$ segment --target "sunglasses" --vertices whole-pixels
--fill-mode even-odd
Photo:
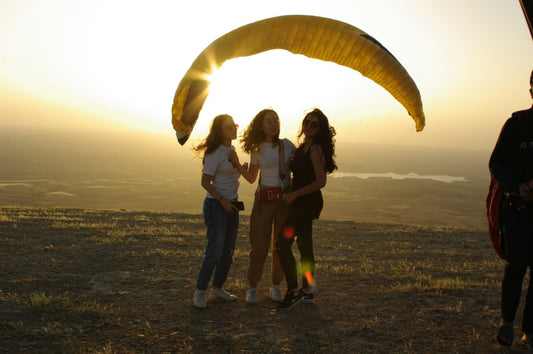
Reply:
[[[312,121],[312,120],[308,118],[309,119],[304,119],[304,126],[308,126],[313,129],[315,129],[319,127],[319,123],[316,121]]]

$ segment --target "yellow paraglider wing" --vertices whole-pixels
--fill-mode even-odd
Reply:
[[[312,58],[334,62],[358,71],[384,88],[405,107],[415,122],[417,131],[421,131],[425,124],[425,120],[420,93],[413,80],[404,68],[392,54],[375,39],[359,29],[346,23],[322,17],[299,15],[291,15],[271,18],[248,24],[232,31],[215,40],[198,56],[182,79],[176,91],[172,108],[172,123],[179,141],[183,145],[187,140],[198,118],[201,109],[209,91],[209,75],[227,60],[234,58],[248,56],[275,49],[281,49]]]

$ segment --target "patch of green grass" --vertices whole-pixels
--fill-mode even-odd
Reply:
[[[109,314],[112,309],[112,307],[108,305],[99,303],[97,300],[76,302],[72,301],[71,297],[66,294],[59,295],[40,293],[33,293],[29,295],[28,305],[33,308],[45,311],[50,310],[55,310],[59,309],[68,310],[78,313]]]
[[[72,307],[72,303],[69,298],[63,295],[52,295],[54,294],[47,295],[43,293],[33,293],[29,295],[29,302],[30,306],[40,309],[45,309],[53,307],[62,307],[66,308],[68,307]]]

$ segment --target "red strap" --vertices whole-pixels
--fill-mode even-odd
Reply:
[[[496,252],[500,258],[505,259],[505,255],[502,251],[502,236],[500,220],[500,208],[501,200],[503,193],[503,187],[496,182],[492,176],[491,177],[488,194],[486,198],[486,211],[488,220],[489,228],[489,232],[491,241]]]

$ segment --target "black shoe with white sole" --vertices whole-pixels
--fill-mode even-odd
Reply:
[[[291,290],[287,290],[287,292],[284,299],[282,303],[281,303],[277,306],[277,310],[282,310],[280,311],[289,310],[303,301],[302,293],[300,291],[296,294],[294,294]]]

